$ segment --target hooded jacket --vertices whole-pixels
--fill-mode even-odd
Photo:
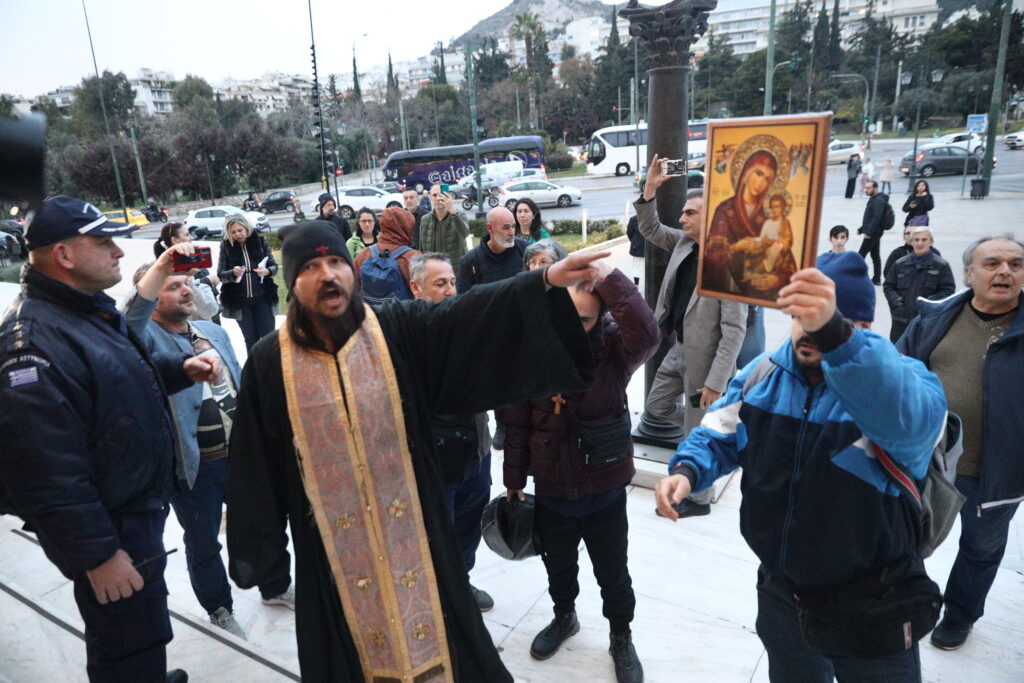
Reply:
[[[1019,398],[1024,381],[1024,314],[1018,313],[1013,323],[1003,336],[989,345],[985,355],[984,388],[983,462],[980,485],[980,514],[991,508],[1024,500],[1024,444],[1020,437],[1020,427],[1024,422],[1024,403]],[[919,300],[918,313],[896,346],[900,351],[927,364],[932,353],[946,334],[966,304],[973,296],[973,291],[969,289],[941,301]],[[1018,306],[1024,304],[1024,293],[1018,300]]]
[[[377,241],[377,247],[382,254],[385,250],[392,251],[401,246],[411,246],[412,234],[415,224],[415,218],[403,208],[392,207],[384,210],[380,219],[380,225],[381,231]],[[410,281],[410,262],[412,258],[421,252],[411,249],[396,259],[400,270],[407,285]],[[359,281],[360,270],[363,263],[372,256],[371,251],[367,248],[358,253],[354,262],[354,268],[357,284]]]
[[[781,577],[798,589],[835,586],[915,557],[922,531],[921,516],[866,448],[866,438],[877,444],[918,480],[925,476],[935,443],[944,431],[947,404],[939,379],[917,360],[900,355],[888,340],[873,332],[857,329],[838,347],[822,354],[823,381],[812,385],[796,363],[791,341],[768,353],[777,370],[744,392],[743,383],[759,364],[760,358],[749,363],[731,382],[726,393],[712,405],[700,426],[692,431],[670,461],[670,471],[690,472],[696,492],[708,488],[719,476],[743,467],[740,525],[742,534],[769,574]]]
[[[861,227],[858,232],[868,237],[875,238],[880,237],[884,232],[882,221],[889,198],[887,194],[878,192],[872,196],[866,204]]]
[[[501,412],[506,426],[504,485],[510,489],[524,489],[528,475],[533,475],[537,495],[573,500],[601,493],[628,483],[635,473],[631,444],[626,457],[606,466],[586,466],[580,453],[575,430],[567,414],[570,410],[579,420],[602,421],[621,416],[628,382],[635,371],[656,352],[660,339],[660,333],[652,312],[630,279],[616,269],[595,289],[609,310],[588,334],[594,361],[593,384],[589,391],[564,396],[564,405],[547,396],[510,406]]]

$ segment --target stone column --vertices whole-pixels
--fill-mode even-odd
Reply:
[[[717,0],[676,0],[660,7],[640,7],[635,0],[631,0],[618,15],[630,22],[629,32],[632,37],[646,40],[650,49],[647,165],[656,152],[663,158],[686,159],[691,46],[706,32],[708,15],[717,5]],[[633,438],[638,442],[661,446],[674,450],[684,435],[681,427],[654,418],[645,411]],[[677,227],[687,189],[685,176],[663,183],[655,198],[662,224]],[[670,253],[647,243],[645,255],[645,297],[651,308],[655,308]],[[666,339],[659,351],[645,366],[645,397],[649,394],[656,371],[671,345],[671,339]]]

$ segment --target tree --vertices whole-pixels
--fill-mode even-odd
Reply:
[[[527,65],[527,77],[529,116],[530,128],[535,131],[538,127],[535,54],[533,48],[534,39],[543,31],[539,18],[531,12],[526,12],[516,15],[515,21],[510,30],[510,36],[516,40],[522,40],[525,45],[525,49]]]
[[[325,108],[328,115],[332,121],[336,121],[340,118],[341,112],[341,104],[342,98],[337,86],[337,75],[332,73],[328,77],[326,88],[326,103]]]
[[[391,56],[389,51],[388,58],[388,66],[386,80],[386,94],[385,101],[388,108],[393,109],[397,107],[400,96],[400,92],[398,80],[394,73]]]
[[[585,91],[576,90],[568,88],[563,88],[553,91],[548,103],[545,129],[552,139],[561,139],[564,131],[567,141],[581,142],[587,139],[592,132],[600,126],[600,120],[594,110],[592,104]]]
[[[732,89],[738,96],[733,98],[731,110],[738,116],[753,116],[763,114],[763,98],[764,76],[767,65],[767,49],[762,49],[749,54],[740,63],[731,80]]]
[[[178,83],[174,88],[172,92],[172,96],[176,110],[184,110],[191,106],[195,100],[200,99],[211,101],[214,99],[214,93],[212,88],[205,80],[200,77],[190,75],[186,75],[185,79]]]
[[[564,90],[577,93],[590,93],[594,83],[595,66],[588,53],[568,59],[562,62],[559,68],[559,79]]]
[[[562,48],[560,55],[560,59],[562,63],[563,63],[577,56],[577,50],[575,46],[570,43],[565,43]]]
[[[96,137],[104,134],[103,112],[100,101],[100,81],[95,77],[86,77],[75,90],[75,99],[71,107],[71,116],[75,130],[83,137]],[[113,75],[109,70],[102,73],[102,95],[112,132],[122,129],[134,111],[135,93],[123,71]]]
[[[503,81],[509,78],[511,71],[509,64],[511,57],[510,53],[498,51],[497,42],[494,37],[488,37],[483,40],[480,50],[474,56],[474,74],[477,86],[482,91],[488,90],[496,83]]]
[[[14,115],[15,109],[15,102],[12,96],[5,94],[0,94],[0,117],[10,117]]]
[[[828,50],[823,65],[825,68],[826,73],[834,73],[839,67],[842,61],[842,36],[839,18],[840,17],[839,0],[834,0],[833,8],[830,25],[829,35]]]
[[[613,7],[612,14],[611,29],[606,44],[601,48],[601,52],[596,62],[594,90],[595,109],[602,120],[616,120],[620,89],[627,96],[625,101],[628,106],[628,92],[629,79],[633,75],[629,49],[621,43],[617,27],[617,18]]]
[[[733,78],[742,61],[734,52],[727,37],[717,35],[712,29],[708,33],[707,50],[697,64],[697,72],[693,75],[698,96],[693,104],[693,112],[695,119],[700,111],[700,117],[717,118],[721,107],[731,107],[735,98],[733,83]]]
[[[433,72],[432,83],[439,84],[443,85],[447,84],[446,69],[444,59],[444,51],[442,43],[438,41],[436,49],[433,52],[436,58],[433,65]]]
[[[354,103],[362,104],[362,93],[359,81],[358,67],[357,65],[355,52],[353,48],[352,66],[353,76],[353,86],[349,96],[349,100]]]

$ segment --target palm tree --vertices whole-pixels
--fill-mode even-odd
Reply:
[[[535,37],[543,32],[543,27],[538,16],[530,12],[525,12],[517,15],[515,21],[510,30],[510,37],[515,40],[523,40],[525,44],[527,67],[529,118],[531,130],[536,130],[539,126],[536,112],[537,108],[533,43]]]

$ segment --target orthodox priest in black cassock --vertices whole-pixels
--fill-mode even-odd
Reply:
[[[290,522],[296,562],[296,631],[302,680],[363,682],[432,681],[495,682],[512,680],[497,653],[474,600],[443,497],[444,486],[431,435],[430,415],[478,412],[538,396],[583,391],[589,383],[592,359],[578,314],[565,289],[547,286],[547,272],[533,271],[436,304],[421,300],[389,304],[374,313],[352,289],[343,314],[336,319],[334,353],[317,335],[307,309],[292,291],[286,325],[254,346],[243,373],[230,450],[228,541],[231,577],[242,589],[257,586],[279,556],[286,542],[285,525]],[[349,252],[333,228],[313,221],[296,227],[284,241],[282,253],[287,287],[308,283],[307,270],[332,267],[343,276],[324,276],[324,298],[351,284]]]

